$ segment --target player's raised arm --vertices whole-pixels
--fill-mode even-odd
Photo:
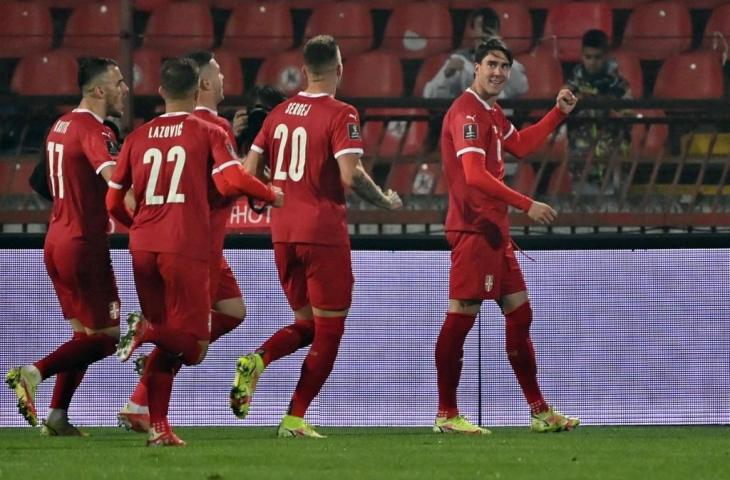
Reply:
[[[278,187],[268,186],[246,171],[240,160],[236,155],[235,150],[226,137],[224,132],[219,128],[211,129],[211,148],[215,164],[212,174],[216,188],[223,196],[248,196],[263,200],[271,204],[275,207],[283,206],[283,193]]]
[[[401,208],[402,202],[397,193],[389,189],[384,192],[372,179],[365,170],[360,159],[359,155],[351,153],[340,155],[337,159],[340,169],[343,184],[355,191],[361,198],[378,207],[391,210]]]
[[[575,95],[569,89],[563,88],[558,94],[556,100],[556,106],[552,109],[536,123],[520,131],[514,130],[505,136],[505,150],[514,155],[521,158],[538,150],[548,137],[574,108],[577,102]]]

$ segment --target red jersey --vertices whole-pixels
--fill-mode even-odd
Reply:
[[[363,155],[363,147],[358,113],[355,108],[326,94],[312,94],[302,92],[274,108],[267,117],[251,148],[255,152],[268,154],[273,184],[284,190],[285,202],[283,207],[272,210],[272,242],[306,243],[330,245],[350,245],[346,217],[345,194],[336,158],[349,153]]]
[[[211,247],[211,252],[216,253],[221,253],[223,248],[226,226],[228,219],[230,218],[231,210],[236,201],[235,198],[221,196],[213,184],[210,176],[209,195],[210,209]],[[236,138],[231,125],[227,120],[219,116],[217,112],[204,107],[196,107],[193,113],[197,117],[221,127],[225,132],[232,145],[236,147]]]
[[[105,167],[116,165],[116,158],[118,151],[116,136],[110,128],[103,124],[103,119],[92,112],[84,109],[76,109],[59,118],[53,125],[46,139],[46,154],[48,181],[53,197],[53,208],[47,236],[47,241],[76,239],[94,243],[106,242],[109,218],[104,203],[104,199],[107,189],[106,182],[100,174]]]
[[[457,98],[449,109],[443,121],[441,137],[441,155],[449,193],[449,204],[445,227],[445,231],[458,231],[492,233],[499,232],[504,239],[509,235],[508,210],[507,203],[489,196],[477,189],[468,186],[460,156],[466,153],[472,152],[484,155],[486,171],[502,182],[504,174],[504,163],[502,157],[502,151],[505,141],[515,132],[515,128],[498,105],[491,106],[469,88]]]
[[[222,129],[186,112],[175,112],[162,115],[139,127],[127,137],[119,157],[119,163],[109,187],[120,189],[134,188],[137,205],[133,224],[130,230],[130,250],[172,253],[198,259],[209,260],[211,246],[209,191],[209,177],[223,169],[239,164],[235,149]]]

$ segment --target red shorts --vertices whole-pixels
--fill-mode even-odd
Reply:
[[[274,243],[275,261],[283,290],[292,309],[297,310],[309,304],[318,309],[336,311],[350,308],[354,281],[351,263],[351,254],[349,246],[336,246],[300,243]]]
[[[189,333],[201,340],[209,341],[210,335],[209,264],[204,260],[198,260],[174,254],[143,251],[132,251],[132,259],[135,284],[143,314],[147,320],[155,324],[164,324],[180,331]]]
[[[510,241],[504,242],[504,246],[496,249],[492,247],[485,236],[477,233],[461,232],[447,232],[446,237],[451,247],[451,264],[449,284],[449,298],[457,300],[474,300],[499,299],[506,295],[526,290],[524,278]]]
[[[44,262],[60,302],[63,314],[66,319],[77,319],[85,328],[100,329],[119,325],[119,317],[120,311],[119,298],[108,247],[104,245],[93,245],[80,241],[67,241],[65,242],[46,242],[44,249]]]
[[[212,257],[210,267],[210,290],[211,304],[215,305],[218,301],[237,298],[242,298],[242,294],[231,269],[222,253],[219,257]]]

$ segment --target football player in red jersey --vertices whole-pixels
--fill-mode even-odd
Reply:
[[[195,365],[204,359],[210,339],[210,313],[209,272],[211,235],[209,194],[211,174],[218,190],[225,195],[250,195],[278,206],[283,203],[283,195],[277,187],[268,187],[242,169],[235,148],[223,129],[192,114],[195,107],[199,89],[199,69],[191,59],[174,59],[166,61],[162,68],[160,92],[165,102],[166,113],[141,126],[129,135],[120,154],[118,168],[110,181],[106,202],[110,212],[124,224],[130,226],[130,246],[136,287],[143,314],[130,317],[128,331],[120,341],[116,354],[125,362],[139,345],[149,342],[157,346],[147,360],[142,378],[148,393],[150,422],[148,446],[175,446],[184,444],[173,432],[166,418],[174,376],[182,364]],[[123,196],[130,187],[134,189],[137,207],[132,221],[124,207]]]
[[[276,264],[283,290],[294,313],[295,322],[275,333],[258,350],[239,359],[230,396],[232,411],[241,419],[248,414],[251,398],[260,375],[268,364],[305,346],[311,345],[289,408],[278,429],[278,435],[284,437],[300,436],[321,437],[303,418],[310,403],[318,393],[333,368],[351,301],[353,283],[344,186],[349,187],[366,200],[382,208],[395,209],[402,205],[396,192],[381,190],[366,173],[360,161],[363,149],[358,112],[355,108],[333,98],[343,72],[339,47],[331,36],[321,35],[308,40],[303,52],[307,89],[274,108],[267,117],[246,158],[246,169],[255,173],[267,158],[273,184],[282,188],[288,200],[285,207],[272,212],[272,236]]]
[[[59,118],[53,125],[46,140],[47,179],[53,199],[53,209],[44,247],[44,260],[65,317],[73,330],[72,338],[46,357],[30,365],[11,369],[5,379],[17,395],[19,411],[30,425],[37,425],[37,414],[34,399],[37,384],[56,374],[56,379],[48,417],[43,423],[42,433],[50,435],[79,436],[83,434],[69,423],[67,413],[70,402],[89,365],[114,353],[119,333],[119,300],[110,257],[107,234],[109,218],[103,203],[107,188],[106,183],[115,168],[118,151],[116,135],[103,122],[107,116],[121,117],[123,111],[124,99],[129,90],[116,63],[107,58],[87,58],[79,63],[78,81],[83,97],[77,108]]]
[[[214,188],[210,188],[210,226],[211,230],[210,289],[212,309],[211,314],[211,343],[238,326],[244,319],[246,312],[242,295],[232,271],[223,254],[223,247],[226,225],[236,198],[223,196]],[[236,140],[231,124],[217,113],[217,107],[224,98],[223,91],[224,76],[212,52],[198,51],[185,56],[195,62],[200,72],[200,91],[193,115],[221,127],[226,133],[231,144],[236,146]],[[145,383],[139,382],[129,400],[117,415],[120,426],[139,432],[147,432],[149,428],[149,413]],[[146,356],[142,356],[137,361],[138,366],[146,362]]]
[[[518,132],[495,101],[509,79],[513,55],[499,39],[491,39],[477,48],[475,54],[475,79],[471,87],[453,102],[444,119],[441,136],[441,154],[449,192],[449,205],[445,227],[446,237],[451,247],[451,262],[448,312],[437,342],[435,351],[439,397],[439,409],[433,429],[437,432],[486,434],[490,431],[472,424],[458,412],[456,393],[461,373],[464,340],[473,325],[483,300],[490,299],[498,303],[506,319],[505,329],[507,355],[531,410],[531,428],[539,432],[569,430],[578,425],[579,420],[562,414],[548,405],[541,394],[536,375],[537,371],[534,350],[529,334],[532,313],[523,276],[515,256],[509,231],[508,205],[521,210],[539,224],[550,224],[557,214],[550,206],[533,200],[511,189],[503,183],[504,170],[503,151],[522,157],[536,150],[574,107],[577,100],[567,88],[558,93],[555,107],[534,125]]]

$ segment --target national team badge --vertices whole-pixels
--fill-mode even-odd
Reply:
[[[348,135],[350,139],[361,139],[361,135],[359,127],[356,123],[348,123],[347,125],[348,131]]]
[[[464,125],[463,130],[463,136],[465,140],[474,140],[478,138],[478,125],[475,123],[469,123]]]
[[[491,292],[494,285],[494,277],[492,274],[488,274],[485,278],[485,282],[484,284],[486,293],[487,292]]]
[[[118,301],[114,301],[109,303],[109,311],[110,319],[114,320],[118,320],[120,316],[120,305]]]

